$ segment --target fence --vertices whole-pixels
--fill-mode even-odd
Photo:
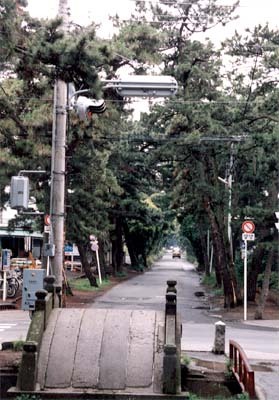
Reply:
[[[236,341],[230,340],[229,345],[229,352],[230,360],[232,364],[232,369],[237,379],[243,390],[247,392],[251,398],[255,398],[255,385],[254,372],[250,366],[247,357],[242,348]]]

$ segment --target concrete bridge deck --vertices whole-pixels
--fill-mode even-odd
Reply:
[[[154,399],[160,397],[176,399],[186,396],[181,394],[180,373],[181,329],[180,319],[176,314],[176,302],[175,281],[168,281],[165,312],[152,310],[78,309],[60,309],[54,287],[50,287],[50,291],[43,290],[36,293],[37,297],[35,310],[23,349],[22,360],[16,387],[11,390],[14,394],[28,393],[51,399],[62,398],[119,398],[136,399],[143,398]]]
[[[46,331],[43,336],[38,363],[38,381],[41,390],[58,389],[64,388],[68,391],[75,391],[87,389],[100,391],[114,390],[131,393],[136,391],[162,393],[162,377],[155,373],[162,370],[163,362],[163,336],[164,314],[153,311],[139,311],[95,309],[54,309],[51,314]]]

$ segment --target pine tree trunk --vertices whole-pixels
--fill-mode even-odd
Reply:
[[[200,225],[199,226],[199,230],[201,246],[203,259],[203,270],[204,270],[206,275],[208,276],[210,275],[209,260],[207,252],[207,244],[206,235]]]
[[[98,240],[99,252],[99,260],[100,264],[101,276],[104,277],[106,276],[106,265],[105,256],[104,245],[104,241],[100,239]],[[96,262],[97,264],[97,259]]]
[[[91,286],[98,287],[97,281],[91,270],[90,266],[87,259],[86,249],[83,244],[79,243],[77,243],[77,245],[79,252],[83,269],[85,273],[85,274],[89,281]]]
[[[139,261],[132,242],[130,239],[129,234],[129,230],[128,226],[126,222],[123,222],[123,230],[128,251],[131,263],[132,266],[137,267],[138,267],[139,263]]]
[[[114,224],[115,228],[113,232],[111,233],[112,253],[112,260],[113,274],[116,275],[117,273],[121,273],[123,270],[123,238],[122,221],[120,218],[116,217],[114,220]]]
[[[236,280],[230,269],[229,261],[227,260],[227,256],[222,234],[220,231],[219,225],[215,215],[212,209],[211,204],[208,198],[205,201],[205,209],[207,212],[211,226],[212,238],[214,245],[215,252],[216,268],[218,272],[222,278],[223,287],[224,291],[224,308],[228,308],[235,307],[237,303],[237,287]]]
[[[247,297],[248,301],[255,301],[256,297],[257,286],[257,282],[258,276],[260,272],[262,261],[264,253],[264,249],[262,246],[258,246],[255,250],[252,257],[251,266],[248,275],[247,279],[249,283],[247,287]]]
[[[263,284],[261,293],[258,306],[256,310],[254,318],[257,319],[263,319],[263,314],[265,306],[269,291],[269,285],[272,268],[273,260],[275,252],[272,248],[269,253],[265,270]]]

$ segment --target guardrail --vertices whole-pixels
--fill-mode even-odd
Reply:
[[[240,345],[236,342],[230,339],[229,344],[229,354],[230,360],[232,364],[232,369],[235,376],[243,390],[247,392],[251,398],[255,398],[255,383],[254,372],[251,367],[244,351]]]

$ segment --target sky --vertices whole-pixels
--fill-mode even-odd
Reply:
[[[205,37],[209,37],[217,46],[225,39],[233,35],[236,30],[241,33],[248,27],[252,28],[259,24],[264,25],[267,21],[271,27],[279,29],[279,0],[240,0],[240,6],[235,13],[240,17],[236,20],[223,27],[217,27],[212,30],[206,32]],[[110,38],[113,33],[111,22],[109,20],[109,16],[113,16],[117,13],[121,19],[129,19],[135,5],[135,0],[68,0],[71,14],[71,20],[80,25],[88,25],[93,21],[102,25],[101,26],[98,33],[100,37]],[[28,0],[28,10],[32,17],[47,18],[54,18],[57,14],[59,0]],[[148,101],[143,99],[138,99],[132,104],[135,107],[134,118],[138,120],[141,111],[147,111],[149,107]],[[218,0],[218,4],[231,6],[235,0]],[[156,3],[156,0],[139,0]],[[197,37],[198,40],[202,40],[202,37]],[[182,2],[187,2],[187,0],[179,0]]]
[[[110,37],[112,30],[108,19],[109,15],[114,15],[116,12],[122,19],[128,19],[135,4],[135,0],[69,0],[72,20],[81,25],[88,25],[92,20],[103,25],[100,30],[100,36]],[[221,29],[215,29],[211,37],[212,40],[217,42],[233,34],[236,29],[241,32],[247,27],[253,27],[258,24],[265,24],[267,21],[272,28],[279,28],[279,0],[240,0],[240,6],[237,11],[239,18]],[[28,0],[29,5],[28,10],[32,16],[43,18],[51,18],[56,16],[58,8],[58,0]],[[219,4],[226,5],[231,5],[235,0],[219,0]],[[157,3],[156,0],[145,0],[149,2]],[[187,0],[181,0],[182,3]]]

